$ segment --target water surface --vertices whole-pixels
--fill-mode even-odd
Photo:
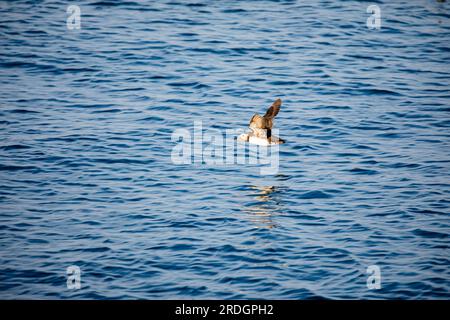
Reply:
[[[450,54],[449,4],[432,1],[96,1],[76,1],[81,8],[81,30],[66,29],[66,1],[1,1],[0,12],[0,298],[162,299],[175,298],[267,299],[348,298],[379,299],[450,298],[449,240],[450,178]],[[204,165],[173,165],[171,133],[177,128],[191,129],[195,120],[202,120],[204,128],[244,128],[255,111],[262,113],[277,96],[285,101],[275,123],[286,143],[280,147],[279,174],[263,177],[255,165],[208,166]],[[82,270],[82,289],[73,291],[66,288],[66,267],[77,264]],[[381,7],[382,29],[368,30],[366,7],[374,2]],[[368,290],[366,267],[377,264],[383,273],[381,290]]]

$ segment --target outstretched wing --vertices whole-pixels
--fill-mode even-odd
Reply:
[[[264,119],[260,115],[256,114],[251,118],[249,125],[250,128],[263,128],[265,127],[264,123],[265,123]]]
[[[266,118],[270,119],[275,117],[278,113],[280,109],[282,103],[281,99],[277,99],[269,108],[264,116]]]

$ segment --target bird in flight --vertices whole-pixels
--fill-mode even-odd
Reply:
[[[272,136],[273,121],[274,117],[279,113],[282,102],[281,99],[278,99],[269,107],[264,116],[256,114],[251,118],[249,125],[251,132],[245,134],[239,135],[239,140],[263,145],[277,144],[281,144],[285,142],[285,141],[273,135]]]

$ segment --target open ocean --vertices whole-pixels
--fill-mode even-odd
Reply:
[[[450,299],[450,2],[424,1],[115,1],[0,1],[0,299],[11,299]],[[192,130],[195,121],[202,121],[203,129],[245,128],[254,113],[262,114],[276,97],[284,100],[275,124],[286,143],[280,146],[278,174],[261,176],[258,165],[242,164],[221,165],[192,164],[176,165],[171,161],[173,131],[182,128]],[[371,30],[366,25],[368,5],[377,4],[381,10],[381,28]],[[81,8],[81,29],[69,30],[66,24],[69,3]],[[81,269],[81,290],[67,289],[67,267],[75,265]],[[373,264],[381,268],[381,289],[368,289],[366,269]]]

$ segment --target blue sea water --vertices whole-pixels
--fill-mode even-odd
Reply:
[[[81,30],[67,29],[67,1],[0,1],[0,299],[175,299],[179,298],[264,299],[413,299],[450,298],[449,224],[450,194],[450,4],[433,1],[81,1],[72,1],[81,8]],[[175,165],[171,160],[172,134],[176,128],[192,129],[195,120],[201,120],[205,128],[243,128],[255,112],[262,113],[279,96],[284,104],[274,123],[287,143],[281,146],[278,174],[261,176],[258,165],[239,164],[223,166],[196,164]],[[66,269],[73,264],[81,268],[81,290],[69,290],[66,285]],[[366,267],[377,264],[381,272],[381,288],[368,290]],[[370,3],[381,8],[381,29],[369,30],[366,23]]]

